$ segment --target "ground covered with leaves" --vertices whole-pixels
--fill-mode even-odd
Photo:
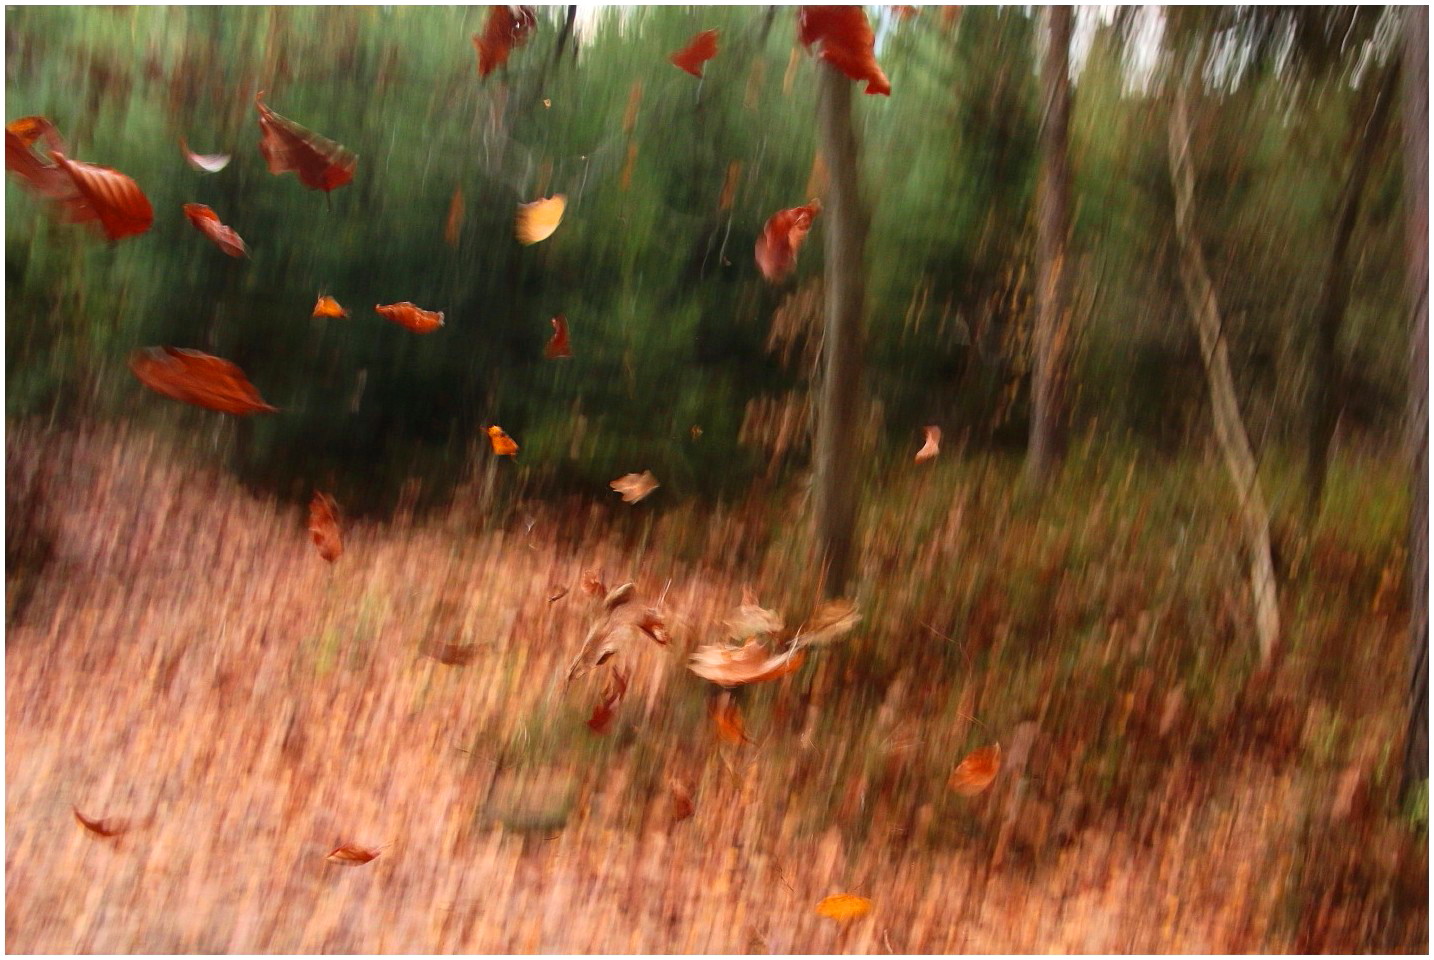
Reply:
[[[1257,673],[1232,513],[1216,461],[1152,462],[1087,447],[1075,451],[1060,494],[1039,503],[1012,492],[1019,462],[952,451],[869,492],[853,630],[790,672],[725,700],[685,665],[748,597],[796,624],[815,604],[804,555],[802,489],[773,488],[721,507],[644,502],[495,505],[522,467],[505,461],[482,471],[442,515],[345,522],[342,555],[326,563],[305,530],[310,502],[253,498],[196,450],[180,450],[137,427],[56,434],[12,423],[7,444],[7,949],[18,952],[522,952],[899,953],[1411,951],[1427,948],[1427,847],[1421,814],[1396,802],[1408,612],[1399,533],[1406,522],[1397,470],[1354,459],[1336,469],[1325,517],[1277,537],[1288,637],[1272,671]],[[589,570],[661,610],[667,645],[635,636],[609,658],[629,686],[602,734],[589,725],[606,689],[598,669],[565,680],[598,613],[583,581]],[[1000,772],[979,792],[953,789],[953,771],[974,749],[1000,744]]]

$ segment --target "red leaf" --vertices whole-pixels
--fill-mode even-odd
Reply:
[[[571,349],[568,330],[565,315],[560,314],[550,319],[555,332],[545,346],[545,355],[548,359],[569,358],[573,356]]]
[[[337,848],[328,854],[326,860],[345,866],[357,866],[365,864],[379,856],[379,851],[365,848],[350,844],[346,844]]]
[[[45,137],[52,152],[66,149],[53,125],[43,117],[25,117],[8,124],[6,128],[6,170],[20,177],[27,187],[40,195],[56,200],[73,194],[73,187],[65,173],[56,165],[41,158],[33,149],[33,145],[41,136]]]
[[[238,367],[229,361],[197,351],[170,347],[156,347],[139,350],[131,355],[129,365],[136,376],[146,387],[171,398],[215,411],[237,415],[277,412],[277,408],[267,404]]]
[[[221,250],[232,257],[242,257],[247,255],[248,251],[243,241],[233,229],[221,223],[218,217],[211,208],[202,204],[188,203],[183,206],[185,215],[195,227],[203,233]]]
[[[388,305],[375,305],[376,312],[387,319],[413,332],[421,334],[430,333],[444,326],[444,312],[436,312],[420,309],[409,301]]]
[[[799,38],[802,44],[809,47],[816,42],[820,45],[820,57],[852,79],[867,82],[866,94],[890,95],[890,84],[877,62],[874,53],[874,36],[861,6],[801,6],[799,10]]]
[[[142,234],[152,226],[153,214],[150,201],[131,178],[110,168],[69,160],[60,152],[52,152],[56,165],[67,174],[76,192],[63,200],[68,218],[73,222],[97,221],[108,239],[112,242],[127,236]]]
[[[122,820],[108,820],[90,819],[83,815],[76,807],[72,807],[73,814],[78,822],[89,831],[101,837],[112,838],[124,833],[128,828],[128,823]]]
[[[595,732],[601,734],[607,733],[616,714],[616,710],[627,690],[628,684],[627,679],[621,672],[613,670],[612,680],[602,702],[596,706],[587,724]]]
[[[797,255],[811,227],[813,219],[821,212],[822,206],[820,201],[814,199],[808,205],[779,211],[768,220],[756,244],[756,261],[763,275],[771,282],[779,282],[795,268]]]
[[[342,542],[339,521],[339,513],[336,501],[329,495],[316,491],[310,505],[309,528],[310,535],[322,558],[331,564],[342,554]]]
[[[264,104],[261,92],[255,99],[261,132],[260,149],[272,174],[295,173],[306,187],[329,192],[352,181],[358,157],[335,142],[326,139],[275,113]]]
[[[474,34],[472,39],[478,56],[478,70],[480,77],[486,77],[508,60],[512,48],[523,45],[536,27],[536,18],[533,8],[529,6],[494,5],[482,34]]]
[[[223,154],[204,155],[192,152],[189,148],[185,138],[181,136],[180,141],[181,148],[186,160],[194,169],[209,173],[217,173],[226,167],[231,159],[231,155]]]
[[[712,29],[697,33],[685,48],[669,56],[669,61],[679,68],[699,78],[703,76],[702,64],[716,57],[718,51],[717,42],[718,30]]]

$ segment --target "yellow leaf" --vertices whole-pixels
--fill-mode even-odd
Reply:
[[[519,205],[515,227],[517,238],[523,245],[532,245],[548,238],[554,233],[561,222],[565,211],[566,201],[564,195],[559,195]]]

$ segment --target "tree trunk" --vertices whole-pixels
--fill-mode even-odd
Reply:
[[[1316,314],[1311,364],[1310,415],[1306,470],[1308,510],[1312,517],[1318,514],[1322,500],[1331,443],[1340,408],[1344,403],[1343,374],[1337,359],[1337,343],[1350,295],[1351,277],[1348,250],[1359,217],[1365,185],[1375,160],[1374,154],[1384,134],[1396,88],[1397,69],[1392,65],[1383,82],[1372,89],[1376,100],[1371,111],[1356,111],[1347,152],[1349,166],[1336,208],[1334,236]]]
[[[819,104],[821,148],[829,170],[828,199],[823,212],[825,247],[825,326],[815,456],[816,541],[826,595],[837,596],[843,592],[850,574],[856,510],[859,422],[864,296],[864,248],[867,224],[859,193],[858,146],[852,124],[851,80],[827,64],[819,65]]]
[[[1406,224],[1407,296],[1412,312],[1408,398],[1412,465],[1411,518],[1409,555],[1411,591],[1411,672],[1408,694],[1409,723],[1406,738],[1403,779],[1404,793],[1428,777],[1428,360],[1428,11],[1426,7],[1410,7],[1406,12],[1403,59],[1404,102],[1405,220]]]
[[[1031,416],[1026,471],[1027,481],[1043,487],[1065,452],[1065,387],[1069,349],[1068,280],[1066,249],[1070,226],[1068,132],[1070,99],[1069,88],[1069,50],[1072,27],[1072,8],[1065,6],[1046,7],[1047,47],[1041,73],[1044,95],[1038,215],[1037,312],[1033,339],[1034,361]]]
[[[1191,315],[1199,336],[1210,393],[1216,435],[1235,486],[1241,525],[1248,554],[1261,666],[1268,666],[1279,642],[1280,621],[1269,534],[1269,513],[1258,482],[1257,467],[1238,406],[1219,306],[1195,232],[1193,220],[1194,180],[1191,158],[1186,84],[1198,81],[1198,74],[1191,70],[1189,79],[1176,79],[1169,131],[1170,166],[1175,198],[1175,231],[1179,248],[1181,275]]]

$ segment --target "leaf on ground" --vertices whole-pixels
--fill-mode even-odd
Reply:
[[[309,521],[309,533],[321,557],[330,563],[334,563],[343,552],[338,506],[334,498],[325,493],[316,491],[310,504]]]
[[[1001,746],[997,744],[974,750],[954,769],[948,784],[954,791],[963,796],[975,796],[984,791],[994,780],[1000,768],[1001,758]]]

